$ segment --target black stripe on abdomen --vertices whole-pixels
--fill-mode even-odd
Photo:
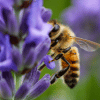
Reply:
[[[77,61],[71,61],[72,65],[73,64],[79,63],[79,60],[75,60]]]
[[[79,67],[74,67],[70,66],[70,69],[73,71],[79,71]]]
[[[76,78],[80,77],[79,76],[78,73],[73,73],[69,76]]]
[[[71,88],[74,88],[76,86],[77,82],[78,82],[76,78],[74,78],[71,80],[65,79],[65,83]]]

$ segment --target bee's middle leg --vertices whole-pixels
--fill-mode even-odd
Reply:
[[[62,53],[59,53],[54,59],[49,62],[49,63],[55,61],[55,60],[59,60],[60,58],[64,59],[63,56],[63,54],[68,52],[71,48],[72,47],[69,47],[65,49],[61,49],[62,51]],[[41,71],[45,68],[45,66],[47,65],[44,64],[42,65],[37,69]],[[56,54],[55,53],[51,55],[52,57]],[[66,62],[65,59],[64,61]]]
[[[53,59],[57,60],[61,58],[62,60],[68,64],[68,66],[54,74],[55,75],[51,76],[50,82],[51,84],[55,83],[57,79],[64,75],[68,70],[70,66],[70,64],[63,55],[64,52],[65,54],[66,53],[72,48],[70,47],[65,49],[61,52],[63,52],[63,53],[62,53],[59,54]]]

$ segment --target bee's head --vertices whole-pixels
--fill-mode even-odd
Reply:
[[[60,28],[60,27],[56,20],[51,20],[50,22],[49,20],[49,25],[50,23],[53,27],[50,33],[49,32],[49,37],[51,37],[55,35],[56,35]]]

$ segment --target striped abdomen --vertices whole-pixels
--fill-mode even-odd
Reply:
[[[69,63],[70,63],[70,67],[68,72],[66,72],[66,74],[64,76],[64,80],[67,85],[71,88],[72,88],[76,85],[79,80],[80,70],[79,57],[78,49],[75,47],[71,47],[71,50],[68,52],[64,54],[64,56]],[[63,69],[64,68],[68,66],[68,64],[65,64],[67,63],[62,60],[61,61],[61,65]]]

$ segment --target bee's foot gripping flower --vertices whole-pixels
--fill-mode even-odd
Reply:
[[[38,66],[44,61],[47,66],[49,69],[53,69],[55,65],[54,63],[50,64],[48,63],[49,59],[52,59],[48,56],[46,60],[46,56],[49,50],[51,41],[49,37],[49,33],[52,28],[52,26],[46,22],[50,20],[51,14],[51,10],[47,9],[43,7],[42,6],[43,1],[41,0],[27,0],[27,3],[26,0],[4,0],[0,1],[0,72],[1,70],[0,77],[0,97],[3,99],[12,99],[16,100],[29,99],[35,98],[41,94],[49,87],[50,83],[50,75],[46,74],[43,78],[39,80],[40,74],[41,73],[38,69]]]

